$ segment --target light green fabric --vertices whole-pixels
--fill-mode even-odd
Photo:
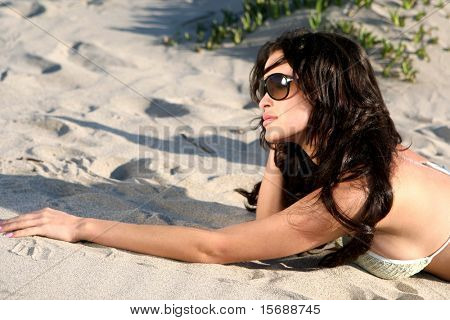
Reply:
[[[412,260],[394,260],[385,258],[369,250],[364,254],[359,257],[353,262],[368,272],[380,278],[389,280],[407,278],[423,270],[432,260],[432,258],[447,246],[450,240],[450,238],[443,246],[431,256]],[[341,247],[347,243],[352,238],[345,236],[336,240],[337,247]]]

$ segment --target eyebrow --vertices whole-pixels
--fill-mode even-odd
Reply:
[[[275,62],[271,65],[264,69],[263,75],[264,74],[265,74],[273,69],[278,66],[286,62],[286,60],[284,56],[281,57]]]

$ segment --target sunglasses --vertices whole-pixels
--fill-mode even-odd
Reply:
[[[275,100],[282,100],[288,97],[290,89],[290,84],[294,79],[281,73],[275,73],[270,75],[267,79],[261,79],[259,82],[259,86],[257,94],[258,99],[261,100],[267,92],[271,98]]]

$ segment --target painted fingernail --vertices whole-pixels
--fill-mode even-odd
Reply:
[[[13,233],[9,233],[5,235],[6,237],[11,238],[13,235]]]
[[[2,230],[2,227],[0,225],[0,230]]]

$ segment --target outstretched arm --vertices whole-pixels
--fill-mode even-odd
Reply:
[[[47,208],[33,212],[0,222],[0,232],[4,232],[7,237],[22,237],[36,235],[69,242],[74,242],[85,240],[107,246],[147,254],[191,262],[213,262],[215,255],[216,241],[215,232],[211,230],[178,226],[154,225],[144,225],[124,223],[115,221],[77,217],[58,210]]]
[[[137,252],[151,255],[175,259],[180,261],[210,263],[214,262],[217,255],[215,251],[217,247],[217,236],[215,231],[211,230],[179,226],[155,225],[141,225],[87,218],[81,223],[79,229],[79,233],[80,239],[89,241],[108,246]]]
[[[228,263],[279,258],[306,251],[331,241],[347,233],[338,222],[334,220],[321,203],[315,201],[318,189],[286,209],[261,219],[230,226],[216,230],[209,230],[178,226],[150,225],[141,225],[78,217],[57,210],[45,209],[0,222],[1,231],[9,235],[13,231],[12,237],[38,235],[71,242],[86,240],[107,246],[158,256],[191,262],[214,263]],[[334,195],[338,205],[352,218],[363,203],[364,194],[351,187],[348,182],[338,187]]]

